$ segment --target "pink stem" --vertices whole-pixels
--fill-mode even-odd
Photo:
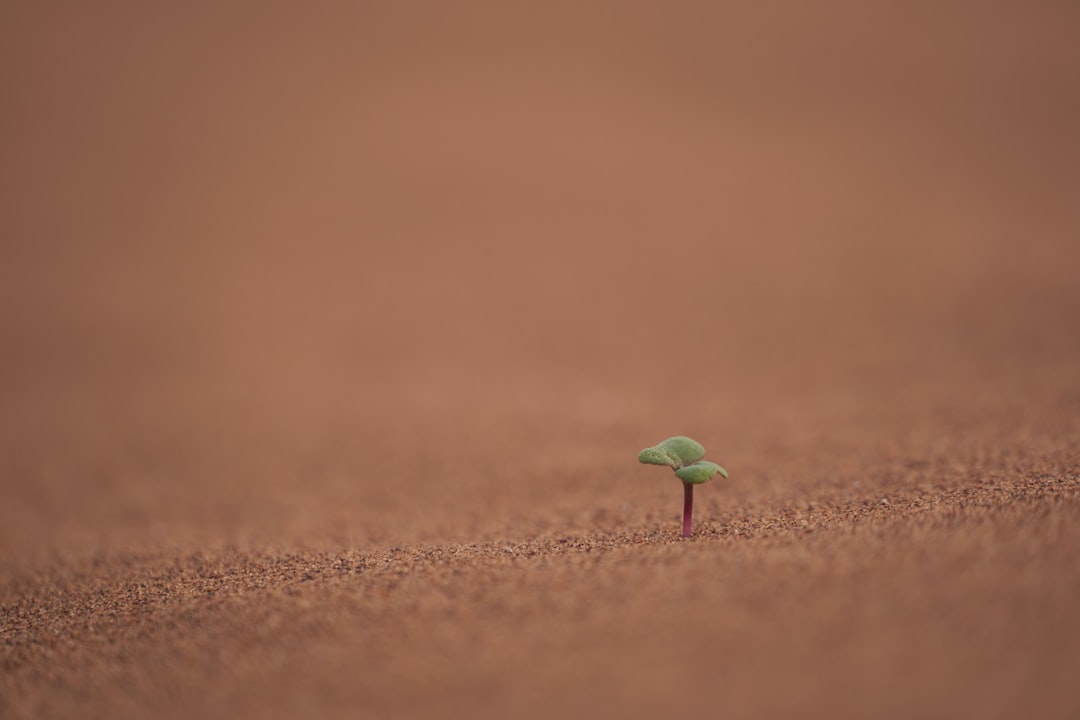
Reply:
[[[692,533],[691,526],[692,520],[693,498],[693,484],[689,483],[684,483],[684,512],[682,533],[682,537],[690,537]]]

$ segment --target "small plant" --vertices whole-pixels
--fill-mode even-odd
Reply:
[[[644,464],[662,465],[671,467],[676,475],[684,484],[684,508],[682,537],[690,537],[692,533],[693,487],[708,481],[718,474],[728,478],[728,472],[718,464],[703,460],[705,449],[700,443],[688,437],[676,436],[667,439],[655,446],[644,449],[639,453],[638,460]]]

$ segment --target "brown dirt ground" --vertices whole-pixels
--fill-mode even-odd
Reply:
[[[1073,2],[936,4],[836,2],[743,8],[717,3],[263,3],[258,10],[236,4],[2,3],[0,19],[0,717],[711,717],[1080,718],[1080,137],[1080,12]],[[676,432],[698,437],[732,477],[699,488],[695,538],[678,539],[681,488],[663,469],[636,464],[638,449]]]

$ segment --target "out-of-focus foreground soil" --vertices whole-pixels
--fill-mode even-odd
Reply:
[[[719,3],[145,3],[3,3],[0,29],[0,717],[724,717],[1080,717],[1080,317],[1080,13],[1074,3],[883,4],[851,1],[738,9]],[[682,489],[665,469],[637,465],[637,450],[675,433],[696,436],[732,476],[699,488],[694,539],[677,538]]]

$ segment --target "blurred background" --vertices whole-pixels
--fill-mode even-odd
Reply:
[[[1067,2],[1002,3],[406,2],[0,3],[0,554],[10,559],[35,553],[243,543],[324,544],[353,547],[487,539],[666,522],[678,510],[673,488],[644,480],[633,461],[637,450],[675,432],[697,435],[733,473],[731,496],[748,503],[840,487],[901,460],[943,464],[951,456],[1006,468],[1022,449],[1059,447],[1076,432],[1080,245],[1080,6]]]

